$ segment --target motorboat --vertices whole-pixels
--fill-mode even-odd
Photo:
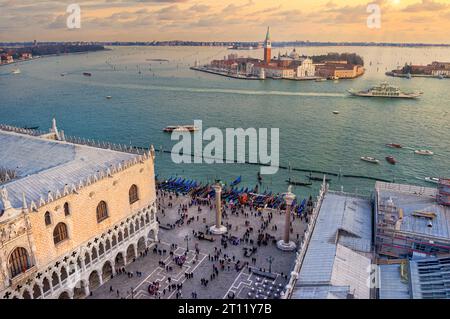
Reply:
[[[92,75],[91,73],[87,72],[83,72],[83,75],[89,77],[93,76]]]
[[[360,158],[362,159],[360,160],[365,161],[371,163],[378,164],[380,163],[378,159],[371,157],[365,156]]]
[[[348,90],[351,95],[361,97],[368,97],[391,98],[396,98],[415,99],[420,97],[424,92],[409,92],[411,93],[402,92],[398,87],[391,85],[386,82],[380,84],[363,91],[356,91],[352,89]]]
[[[112,96],[106,96],[106,99],[112,99]]]
[[[199,128],[193,125],[179,125],[177,126],[167,126],[167,127],[163,129],[163,131],[168,133],[175,132],[194,132],[199,130]]]
[[[393,165],[395,165],[397,163],[396,159],[392,156],[387,156],[386,159],[387,162]]]
[[[333,111],[333,114],[337,115],[341,113],[338,111]]]
[[[440,178],[432,177],[424,177],[423,180],[430,183],[437,184],[440,182]],[[419,179],[421,179],[420,177]]]
[[[428,150],[415,150],[414,153],[420,155],[431,156],[435,154],[432,151]]]
[[[12,73],[13,74],[20,74],[21,72],[21,70],[17,68],[13,70]]]
[[[402,148],[404,147],[400,144],[393,143],[389,143],[385,145],[388,147],[395,148]]]

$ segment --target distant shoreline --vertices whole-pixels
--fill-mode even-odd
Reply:
[[[57,54],[52,54],[39,56],[33,57],[29,59],[25,59],[15,60],[16,61],[10,63],[6,63],[0,64],[0,67],[5,66],[17,64],[26,62],[30,62],[36,60],[42,59],[43,58],[47,58],[61,56],[65,56],[72,55],[93,53],[105,51],[109,51],[110,49],[105,48],[104,50],[100,51],[93,51],[77,52],[73,52]]]
[[[273,42],[271,46],[280,48],[287,47],[319,47],[324,46],[333,47],[337,47],[341,46],[346,47],[350,46],[361,47],[397,47],[414,48],[437,47],[450,47],[450,44],[442,43],[411,43],[367,42],[335,42],[291,41],[284,41],[282,42]],[[258,42],[206,41],[185,41],[176,40],[172,41],[138,41],[136,42],[120,41],[89,42],[93,45],[112,46],[166,46],[193,47],[230,47],[234,46],[243,47],[257,47]],[[25,42],[0,42],[0,47],[17,46],[31,46],[33,43]],[[49,45],[67,45],[74,42],[40,42],[40,44]]]

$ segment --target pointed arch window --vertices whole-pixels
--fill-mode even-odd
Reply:
[[[11,254],[9,260],[9,266],[11,275],[11,279],[31,268],[31,266],[32,266],[30,257],[26,249],[22,247],[17,247]]]
[[[98,204],[96,213],[97,217],[97,222],[99,223],[108,218],[108,214],[107,205],[105,201],[102,201]]]
[[[57,244],[67,239],[68,239],[68,232],[66,224],[62,223],[58,223],[54,230],[53,235],[54,240],[54,244]]]
[[[68,202],[67,201],[64,205],[64,212],[65,216],[69,216],[70,214],[70,207]]]
[[[137,185],[133,184],[130,188],[129,191],[129,203],[132,204],[138,201],[139,199],[138,193],[138,189]]]
[[[45,211],[44,217],[45,225],[48,226],[52,224],[51,217],[51,215],[49,211],[47,211],[46,213]]]

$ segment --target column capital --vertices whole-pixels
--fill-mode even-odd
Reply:
[[[222,189],[222,185],[221,187],[220,183],[217,183],[213,185],[213,187],[216,193],[221,193]]]
[[[285,197],[286,205],[291,206],[296,197],[296,195],[289,191],[285,194]]]

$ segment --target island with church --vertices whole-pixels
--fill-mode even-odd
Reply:
[[[191,69],[197,71],[205,72],[237,79],[254,80],[276,79],[299,80],[297,81],[308,80],[324,81],[328,80],[351,79],[362,76],[365,72],[363,58],[354,53],[329,53],[325,55],[319,55],[310,57],[299,54],[295,48],[291,53],[286,52],[285,54],[278,53],[278,56],[272,56],[272,44],[270,32],[270,27],[268,27],[266,36],[263,47],[264,49],[264,55],[263,60],[250,57],[241,57],[235,53],[230,54],[221,60],[214,60],[205,65],[200,65],[198,59]]]

